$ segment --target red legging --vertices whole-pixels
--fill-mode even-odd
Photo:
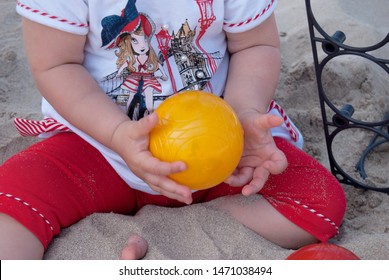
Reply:
[[[46,248],[54,236],[58,235],[61,227],[67,227],[95,212],[112,212],[132,215],[144,206],[148,204],[170,207],[180,207],[184,204],[160,195],[153,195],[132,189],[126,184],[98,151],[74,133],[61,133],[36,144],[8,159],[0,168],[0,211],[16,219],[35,234]],[[270,176],[260,193],[266,199],[281,213],[290,220],[320,240],[325,241],[336,235],[345,212],[346,203],[342,187],[329,171],[314,159],[282,138],[275,138],[276,144],[285,154],[288,160],[288,167],[282,174]],[[198,191],[193,194],[194,203],[205,202],[222,196],[240,193],[241,188],[231,187],[224,183],[210,189]]]

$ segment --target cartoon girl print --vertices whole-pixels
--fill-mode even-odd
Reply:
[[[197,21],[200,25],[200,31],[197,33],[197,25],[193,30],[187,20],[181,24],[179,30],[168,32],[164,25],[156,36],[169,37],[170,46],[160,47],[160,53],[156,53],[150,43],[155,33],[155,23],[145,14],[138,12],[134,0],[128,0],[126,6],[119,15],[113,15],[103,18],[101,35],[103,46],[110,50],[115,49],[117,72],[107,75],[101,82],[104,90],[127,114],[133,120],[137,120],[154,111],[154,102],[160,102],[167,98],[168,91],[162,94],[162,81],[170,80],[172,93],[192,89],[213,91],[211,80],[216,69],[223,59],[223,55],[218,50],[212,53],[207,53],[199,43],[209,26],[202,20]],[[166,74],[162,64],[167,68]],[[174,66],[175,72],[171,71]]]
[[[154,94],[158,94],[162,92],[161,85],[157,79],[159,78],[165,81],[168,79],[162,67],[159,63],[156,53],[150,45],[149,37],[145,34],[142,25],[133,33],[124,35],[120,40],[119,45],[119,50],[116,54],[118,58],[117,61],[118,71],[117,75],[119,76],[123,75],[124,70],[126,70],[126,77],[121,87],[125,93],[128,93],[127,112],[131,119],[139,119],[145,114],[149,114],[153,112],[154,108],[153,104]]]
[[[161,84],[158,79],[166,81],[168,78],[159,62],[156,53],[150,44],[150,40],[155,31],[155,26],[151,19],[144,14],[136,12],[135,1],[129,0],[121,16],[109,16],[103,19],[102,24],[103,28],[102,32],[103,46],[108,45],[108,49],[119,48],[115,53],[117,57],[116,63],[118,70],[116,76],[125,78],[121,86],[122,92],[120,96],[117,96],[116,101],[119,105],[125,104],[125,109],[129,117],[135,121],[154,111],[154,94],[158,94],[162,92]]]

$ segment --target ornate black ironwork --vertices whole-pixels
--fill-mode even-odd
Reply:
[[[325,65],[333,58],[343,55],[352,55],[361,57],[375,63],[389,74],[389,59],[385,59],[373,56],[370,52],[380,49],[389,43],[389,32],[383,40],[376,44],[366,47],[355,47],[345,44],[346,36],[342,31],[337,31],[331,36],[325,32],[321,26],[317,22],[313,13],[310,0],[306,0],[306,7],[315,71],[323,124],[327,149],[331,171],[340,182],[349,185],[359,188],[381,192],[389,194],[389,185],[380,186],[366,182],[367,175],[364,166],[366,157],[375,149],[382,144],[389,142],[389,112],[386,112],[381,121],[369,122],[358,120],[352,117],[354,112],[354,107],[349,104],[344,104],[340,109],[335,106],[327,96],[322,85],[322,75]],[[369,144],[363,152],[360,159],[356,164],[355,168],[361,179],[358,180],[346,172],[334,158],[333,151],[334,138],[342,131],[351,128],[365,129],[372,132],[373,136]],[[318,48],[321,45],[324,57],[319,61]],[[328,110],[332,115],[331,119],[327,117]],[[389,174],[389,162],[385,164]],[[386,101],[389,105],[389,95]]]

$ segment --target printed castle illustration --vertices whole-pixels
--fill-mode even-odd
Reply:
[[[212,75],[212,71],[210,67],[211,63],[218,64],[222,58],[220,52],[208,53],[201,52],[195,43],[196,35],[196,27],[192,30],[186,20],[177,32],[172,31],[171,36],[170,45],[167,56],[169,58],[173,56],[174,58],[175,66],[180,75],[182,84],[177,90],[180,91],[188,89],[203,89],[205,88]],[[126,72],[120,77],[118,77],[116,72],[105,77],[101,84],[107,95],[116,100],[117,97],[124,94],[120,86],[126,78]],[[166,67],[167,62],[160,51],[158,55],[162,65]],[[155,96],[156,99],[167,98],[162,96]]]

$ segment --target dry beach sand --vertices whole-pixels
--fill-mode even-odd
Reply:
[[[121,248],[131,233],[139,233],[147,239],[150,246],[145,259],[284,259],[293,252],[279,247],[258,236],[226,215],[214,209],[212,202],[176,209],[169,209],[152,206],[144,207],[135,217],[113,214],[95,214],[64,230],[54,241],[45,255],[45,259],[117,259]],[[315,79],[304,0],[281,1],[276,11],[282,45],[283,67],[277,98],[289,115],[302,130],[306,141],[305,150],[329,168]],[[15,0],[0,0],[0,162],[37,140],[19,136],[12,124],[13,117],[40,118],[40,97],[34,86],[25,58],[21,33],[20,17],[15,13]],[[350,102],[356,109],[356,116],[365,121],[379,120],[389,109],[389,76],[380,68],[358,57],[347,57],[334,60],[326,69],[323,82],[331,99],[338,106]],[[382,193],[362,190],[344,184],[348,202],[346,215],[338,236],[331,241],[352,251],[363,259],[389,260],[389,195]],[[346,33],[348,44],[360,47],[374,44],[383,39],[389,31],[389,0],[373,0],[369,2],[358,0],[312,0],[315,16],[329,35],[339,29]],[[353,172],[355,164],[370,138],[362,131],[347,132],[336,141],[336,154],[345,170]],[[383,186],[388,186],[389,145],[385,144],[365,163],[371,178]],[[375,53],[389,59],[389,45]]]

